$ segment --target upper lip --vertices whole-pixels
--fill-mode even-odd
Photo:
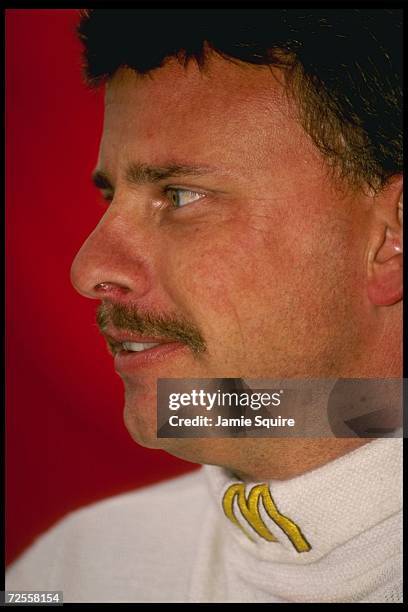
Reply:
[[[130,332],[124,331],[118,331],[114,329],[110,328],[103,331],[103,335],[109,343],[119,345],[123,344],[124,342],[147,343],[155,343],[162,344],[166,343],[175,342],[175,340],[170,339],[161,337],[145,336],[138,334]]]

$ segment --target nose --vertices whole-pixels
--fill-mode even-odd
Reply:
[[[149,255],[149,242],[145,230],[135,227],[133,218],[128,220],[116,213],[107,212],[103,218],[81,247],[75,258],[71,267],[71,281],[75,289],[83,296],[95,299],[107,299],[135,301],[145,295],[150,290]]]

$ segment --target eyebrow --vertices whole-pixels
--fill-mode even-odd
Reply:
[[[126,181],[131,185],[154,184],[167,179],[182,176],[202,176],[214,172],[214,169],[207,166],[199,166],[179,164],[170,164],[166,166],[156,166],[133,162],[128,165],[125,174]],[[98,189],[107,190],[114,190],[113,184],[107,173],[102,170],[96,169],[92,175],[92,182]]]

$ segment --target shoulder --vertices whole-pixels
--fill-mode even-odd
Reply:
[[[37,539],[24,554],[9,567],[6,576],[7,590],[63,590],[65,601],[105,601],[123,592],[141,582],[154,571],[159,580],[158,571],[174,573],[172,565],[175,555],[186,561],[192,560],[206,503],[206,484],[201,469],[188,474],[97,502],[70,513]],[[174,587],[176,593],[178,576],[174,576]],[[139,601],[131,597],[130,601]]]
[[[188,501],[191,510],[200,507],[202,494],[204,493],[205,483],[200,470],[152,485],[111,497],[84,507],[69,514],[62,520],[66,527],[70,524],[78,526],[83,524],[90,528],[95,525],[100,527],[104,524],[115,525],[120,529],[124,527],[124,522],[127,518],[131,519],[133,524],[136,518],[151,520],[157,515],[162,525],[170,518],[175,519],[183,507],[184,502]]]

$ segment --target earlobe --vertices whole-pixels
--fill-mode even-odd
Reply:
[[[367,290],[370,301],[377,306],[390,306],[400,301],[403,295],[402,272],[402,254],[398,254],[381,263],[374,263],[372,273],[368,280]]]
[[[402,191],[397,198],[393,197],[382,206],[382,211],[378,216],[376,224],[377,229],[376,233],[377,237],[374,243],[369,265],[367,291],[369,299],[374,306],[389,306],[401,301],[403,294],[402,216]]]

